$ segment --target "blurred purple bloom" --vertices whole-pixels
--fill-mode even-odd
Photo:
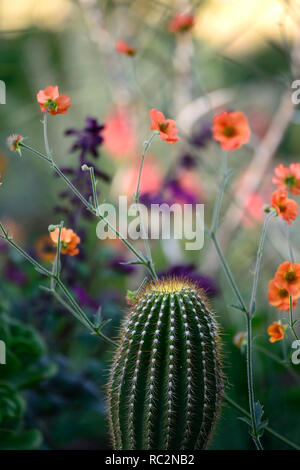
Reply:
[[[188,169],[192,169],[196,167],[197,166],[197,162],[196,158],[192,155],[188,153],[187,153],[183,155],[180,160],[180,166],[183,168]]]
[[[199,198],[197,194],[185,188],[180,184],[180,180],[173,178],[165,181],[161,190],[157,193],[142,193],[140,197],[140,202],[148,207],[152,204],[161,204],[166,203],[170,205],[174,203],[187,204],[195,204],[199,202]]]
[[[172,266],[168,269],[163,272],[159,273],[159,277],[170,276],[176,276],[183,277],[187,278],[196,283],[208,294],[206,295],[215,296],[219,294],[219,288],[216,282],[211,278],[205,275],[205,276],[195,271],[195,265],[191,263],[186,265],[176,265]]]
[[[125,273],[129,274],[135,272],[136,268],[136,266],[135,265],[121,264],[128,262],[128,260],[118,256],[117,256],[110,260],[110,261],[108,265],[109,267],[118,271],[121,273]]]
[[[78,164],[73,168],[63,168],[63,174],[72,176],[71,181],[88,201],[92,194],[90,175],[90,172],[83,172],[81,168],[83,164],[91,165],[88,160],[88,154],[90,154],[96,158],[99,156],[98,149],[103,141],[103,137],[101,134],[105,126],[98,123],[97,119],[92,117],[86,117],[86,126],[82,129],[68,129],[65,131],[65,135],[73,135],[77,137],[76,141],[70,149],[70,153],[80,149]],[[69,216],[68,224],[74,226],[81,214],[86,218],[90,218],[93,216],[86,210],[81,208],[78,204],[78,198],[68,189],[62,191],[59,195],[61,199],[68,200],[72,207],[63,205],[57,205],[55,208],[55,212],[66,214]],[[98,168],[94,167],[95,177],[103,180],[107,182],[110,181],[110,177],[104,172]]]
[[[196,194],[182,187],[177,179],[171,179],[164,184],[164,189],[167,193],[166,201],[169,205],[177,202],[184,204],[195,204],[199,202]]]
[[[192,135],[191,140],[191,142],[195,147],[202,148],[206,146],[208,142],[212,138],[211,123],[205,122],[207,123],[202,124]]]
[[[23,286],[27,281],[27,277],[25,273],[12,263],[8,262],[4,269],[3,273],[5,278],[12,283],[15,284],[19,286]]]
[[[145,192],[146,193],[141,193],[139,200],[140,203],[146,205],[144,206],[150,207],[152,203],[153,204],[158,204],[160,205],[164,203],[165,201],[161,192],[157,193],[153,193]]]
[[[88,307],[93,309],[97,309],[98,305],[88,294],[82,286],[76,285],[73,288],[73,289],[76,294],[79,304],[83,307]]]
[[[101,134],[105,126],[98,123],[97,118],[87,117],[86,120],[86,126],[82,129],[68,129],[65,131],[65,135],[73,135],[77,137],[77,139],[70,149],[70,152],[73,152],[77,150],[81,150],[80,157],[81,162],[84,162],[86,155],[89,154],[96,158],[98,157],[98,147],[102,144],[103,140],[103,136]]]

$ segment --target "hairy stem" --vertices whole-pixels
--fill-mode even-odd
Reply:
[[[240,292],[233,275],[226,259],[217,239],[215,233],[210,233],[211,240],[212,240],[217,252],[222,265],[223,269],[230,284],[239,302],[240,306],[239,306],[241,310],[245,313],[247,312],[247,308],[245,303]]]
[[[44,114],[43,123],[43,128],[45,147],[46,154],[53,164],[53,160],[52,153],[49,146],[48,135],[47,126],[48,112],[48,108]]]
[[[158,133],[156,130],[145,143],[144,148],[141,159],[138,176],[136,191],[134,198],[136,204],[138,207],[139,202],[141,177],[145,158],[153,140]],[[143,222],[141,214],[139,210],[140,225],[142,234],[144,241],[146,251],[146,255],[148,263],[148,267],[150,267],[151,272],[155,279],[157,279],[157,275],[155,271],[148,239],[148,234],[146,234],[145,228]]]
[[[228,152],[223,150],[222,157],[222,176],[220,188],[218,192],[214,208],[211,229],[211,233],[216,233],[218,228],[221,208],[223,197],[228,179],[229,175],[227,168],[228,164],[227,162],[228,158]]]
[[[59,272],[57,270],[56,263],[53,264],[54,268],[52,272],[48,270],[41,265],[29,255],[9,237],[2,224],[0,222],[0,227],[3,233],[0,238],[6,241],[9,245],[15,249],[40,272],[45,275],[50,279],[50,289],[46,288],[44,289],[51,294],[65,307],[73,314],[77,320],[94,334],[100,337],[107,342],[115,345],[115,342],[102,333],[98,328],[96,328],[75,300],[65,285],[61,280],[59,276]],[[56,292],[55,287],[56,283],[60,288],[69,303],[68,303]]]
[[[299,338],[295,330],[295,321],[293,319],[293,301],[292,296],[289,297],[290,309],[289,307],[290,319],[289,325],[291,329],[291,330],[293,333],[295,338],[299,341]]]
[[[257,252],[257,256],[255,268],[254,278],[249,309],[249,314],[251,318],[254,315],[255,311],[256,296],[259,277],[261,263],[263,251],[264,244],[266,236],[268,225],[272,217],[273,217],[277,214],[273,209],[265,218],[261,235],[259,243]]]
[[[227,154],[223,152],[222,175],[223,175],[221,185],[215,203],[211,228],[209,232],[210,237],[214,244],[227,278],[238,300],[240,310],[246,314],[247,342],[247,377],[248,389],[249,407],[251,419],[252,431],[252,437],[255,445],[258,450],[263,450],[258,434],[255,413],[255,399],[253,373],[253,357],[252,350],[253,346],[252,329],[252,320],[255,310],[255,304],[259,275],[264,243],[267,231],[267,227],[270,219],[275,215],[275,210],[268,214],[265,220],[259,243],[256,262],[254,278],[249,309],[247,308],[244,300],[236,283],[233,275],[222,250],[216,238],[216,234],[219,224],[220,213],[223,195],[226,187],[228,177],[227,162]]]
[[[138,259],[143,265],[147,266],[154,278],[155,277],[154,273],[152,269],[149,265],[148,260],[146,259],[139,253],[137,251],[130,242],[128,242],[118,230],[113,226],[110,223],[105,217],[98,213],[98,215],[95,210],[91,205],[77,189],[72,183],[63,173],[55,163],[52,164],[51,160],[40,152],[23,143],[20,145],[49,163],[53,166],[54,171],[60,176],[72,191],[81,201],[87,209],[101,220],[103,220],[107,225],[117,236],[135,255]]]

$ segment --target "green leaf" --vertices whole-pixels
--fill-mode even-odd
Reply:
[[[94,323],[94,327],[98,332],[102,330],[105,325],[111,321],[111,319],[103,319],[101,312],[102,311],[102,307],[100,306],[97,311]]]

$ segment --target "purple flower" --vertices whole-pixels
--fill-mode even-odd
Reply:
[[[92,191],[90,173],[82,171],[82,164],[91,165],[88,160],[88,154],[90,154],[95,158],[99,157],[98,148],[102,143],[103,139],[102,132],[105,126],[98,123],[97,119],[92,117],[87,117],[85,126],[82,130],[74,129],[67,129],[64,135],[73,135],[77,137],[75,142],[70,149],[70,153],[80,149],[78,162],[76,166],[72,168],[64,168],[63,173],[71,177],[71,181],[73,184],[88,201],[92,195]],[[75,226],[77,220],[81,214],[86,218],[91,218],[92,216],[86,209],[82,209],[78,204],[78,198],[68,189],[62,191],[59,195],[63,202],[55,207],[55,212],[68,215],[70,220],[67,221],[69,225]],[[109,182],[110,178],[107,174],[98,168],[94,167],[95,177],[103,180]],[[66,202],[69,205],[66,207]]]
[[[119,256],[115,256],[112,260],[111,259],[108,265],[109,267],[118,271],[121,273],[125,273],[129,274],[135,272],[136,268],[136,266],[127,264],[122,264],[127,262],[129,261]]]
[[[73,289],[76,294],[79,304],[83,307],[88,307],[93,309],[97,309],[98,305],[88,294],[82,286],[76,285],[73,288]]]
[[[87,117],[86,120],[86,126],[82,129],[68,129],[65,131],[65,135],[73,135],[77,137],[77,139],[70,149],[71,153],[77,150],[81,150],[80,157],[80,161],[83,163],[87,154],[91,154],[95,158],[99,157],[98,151],[98,147],[102,144],[103,140],[103,136],[101,134],[105,126],[98,123],[97,118]]]
[[[171,205],[174,203],[187,204],[195,204],[199,202],[199,196],[192,191],[184,187],[180,184],[180,180],[176,178],[172,178],[165,181],[161,190],[157,193],[145,193],[141,194],[140,198],[140,202],[145,205],[149,207],[153,204],[161,204],[165,203]]]
[[[188,153],[185,153],[181,158],[179,163],[181,167],[189,170],[195,168],[197,165],[197,159],[192,155]]]
[[[159,273],[159,277],[172,276],[185,277],[194,282],[208,294],[206,295],[214,296],[218,295],[219,291],[219,287],[213,279],[205,275],[205,276],[195,271],[195,265],[191,263],[186,265],[176,265],[172,266],[167,270],[163,272]]]
[[[195,193],[183,187],[180,183],[180,181],[174,178],[166,182],[164,186],[164,189],[167,193],[166,201],[169,205],[177,202],[183,204],[197,204],[199,198]]]
[[[194,131],[191,138],[191,142],[194,146],[199,148],[203,148],[207,145],[208,141],[212,139],[211,123],[205,122],[207,123],[201,124],[201,125],[198,129]]]
[[[23,286],[27,281],[27,277],[25,273],[12,263],[8,262],[4,269],[3,273],[5,278],[12,283],[19,286]]]

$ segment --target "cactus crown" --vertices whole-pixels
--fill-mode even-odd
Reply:
[[[202,449],[206,448],[218,414],[223,385],[218,328],[203,291],[189,281],[178,278],[158,280],[151,284],[140,294],[128,315],[121,330],[120,341],[112,363],[107,391],[108,413],[114,449],[128,449],[174,449]]]

